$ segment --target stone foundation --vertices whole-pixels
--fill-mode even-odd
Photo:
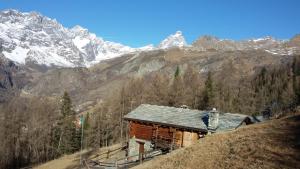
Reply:
[[[137,142],[143,142],[144,144],[144,152],[150,151],[153,150],[152,146],[151,141],[140,139],[138,139],[134,137],[132,137],[132,139],[131,137],[129,141],[128,154],[128,158],[129,156],[128,160],[137,160],[139,159],[138,155],[139,157],[139,145],[141,145]]]

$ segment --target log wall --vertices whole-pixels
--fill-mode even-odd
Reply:
[[[139,139],[150,140],[152,139],[153,130],[154,130],[153,126],[143,124],[135,122],[131,122],[130,125],[130,137],[133,137],[134,136]]]
[[[171,146],[172,142],[178,146],[179,147],[183,147],[191,145],[191,144],[199,139],[198,134],[200,133],[196,132],[186,131],[183,129],[178,129],[165,126],[143,123],[132,121],[130,123],[130,129],[129,133],[131,138],[135,136],[135,138],[140,139],[151,141],[155,141],[156,137],[158,139],[162,139],[166,141],[167,141]]]

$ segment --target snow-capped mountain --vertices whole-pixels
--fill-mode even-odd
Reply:
[[[44,16],[36,12],[24,13],[14,10],[6,10],[1,12],[0,13],[0,42],[1,50],[4,56],[20,64],[24,64],[30,62],[49,66],[74,67],[88,66],[100,62],[101,60],[113,58],[124,54],[144,50],[151,50],[152,46],[147,46],[140,49],[138,48],[133,48],[114,42],[106,41],[85,29],[79,26],[76,26],[70,29],[64,27],[59,23],[57,21]]]
[[[149,45],[139,48],[134,48],[114,42],[107,41],[102,38],[97,36],[81,26],[76,26],[70,29],[64,27],[54,19],[51,19],[36,12],[23,13],[16,10],[5,10],[0,13],[0,52],[7,58],[19,64],[33,63],[41,65],[65,67],[88,67],[101,61],[121,56],[130,53],[137,53],[143,51],[148,51],[160,49],[166,49],[174,47],[184,47],[204,51],[211,49],[218,50],[237,50],[262,49],[273,54],[289,55],[299,51],[299,47],[297,39],[288,41],[279,40],[269,37],[241,41],[225,40],[210,36],[204,36],[195,41],[192,46],[188,46],[181,31],[177,31],[176,33],[169,36],[156,47],[153,45]]]
[[[177,31],[176,33],[169,36],[159,44],[158,48],[164,49],[172,47],[180,47],[187,46],[187,44],[183,35],[181,31]]]

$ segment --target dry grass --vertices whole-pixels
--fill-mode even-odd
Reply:
[[[255,125],[246,126],[234,131],[218,134],[210,135],[203,139],[199,140],[199,142],[191,147],[174,151],[167,155],[159,157],[136,167],[136,169],[172,169],[176,168],[181,169],[186,169],[203,168],[207,169],[226,168],[234,169],[243,168],[255,169],[264,168],[300,168],[300,114],[283,119],[279,119]]]
[[[300,168],[300,114],[283,119],[279,119],[259,124],[246,126],[234,131],[210,135],[203,139],[199,140],[199,143],[187,148],[177,150],[167,155],[158,157],[134,168],[139,169],[186,169],[203,168],[207,169],[226,168],[234,169],[243,168],[255,169],[264,168]],[[76,153],[71,155],[67,155],[60,158],[35,167],[37,169],[68,169],[79,168],[80,153]],[[114,149],[121,145],[114,145],[114,146],[94,151],[88,151],[84,153],[85,158],[91,158],[100,153],[100,154],[110,149]],[[106,162],[110,162],[119,158],[120,155],[124,157],[124,154],[115,154],[117,155],[107,160]],[[98,156],[97,160],[103,161]]]
[[[79,162],[80,164],[80,153],[74,153],[76,154],[66,155],[62,157],[48,162],[44,164],[38,166],[33,168],[40,169],[65,169],[78,168],[80,167]]]
[[[80,167],[80,152],[69,155],[66,155],[57,159],[53,160],[43,164],[34,167],[34,169],[79,169]],[[83,158],[86,159],[101,160],[101,161],[110,162],[120,158],[120,156],[125,156],[124,152],[123,151],[118,153],[116,153],[113,155],[108,159],[102,158],[102,161],[101,158],[102,157],[97,157],[97,154],[104,154],[102,153],[107,152],[108,149],[112,150],[116,149],[122,145],[117,144],[112,146],[92,151],[86,151],[86,149],[83,153]]]

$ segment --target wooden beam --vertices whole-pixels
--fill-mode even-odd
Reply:
[[[155,135],[155,150],[157,147],[157,142],[158,136],[159,128],[160,127],[156,126]]]
[[[172,151],[173,149],[175,137],[176,132],[176,128],[174,128],[170,127],[169,129],[171,133],[172,131],[172,137],[171,146],[170,150]]]
[[[170,127],[170,132],[176,132],[176,128],[172,127]]]
[[[182,135],[181,142],[181,147],[183,147],[184,134],[184,131],[181,131]]]

